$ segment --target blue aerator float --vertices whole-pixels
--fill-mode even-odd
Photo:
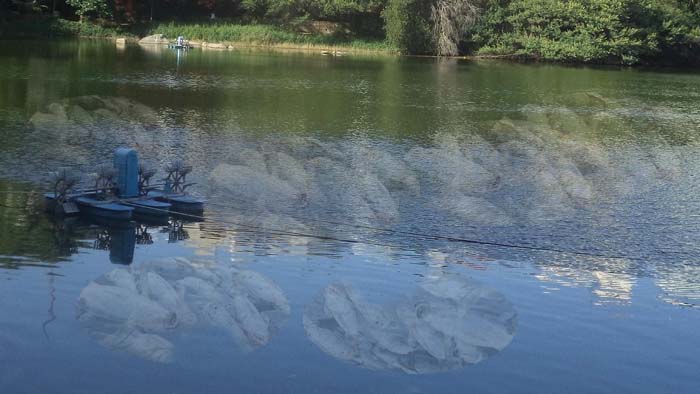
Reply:
[[[139,164],[137,151],[127,148],[120,148],[115,151],[112,167],[98,167],[93,188],[76,189],[79,179],[71,175],[66,170],[58,171],[51,179],[52,191],[45,193],[48,208],[56,213],[71,215],[79,213],[116,220],[130,220],[134,213],[146,216],[167,216],[171,213],[202,213],[204,206],[204,200],[188,195],[184,189],[194,184],[186,182],[186,177],[192,169],[180,161],[174,162],[166,167],[167,176],[162,184],[151,185],[150,180],[157,172]]]

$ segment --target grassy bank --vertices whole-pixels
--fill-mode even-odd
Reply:
[[[230,44],[236,46],[258,46],[288,48],[334,48],[358,51],[391,52],[396,51],[382,39],[356,37],[345,35],[304,34],[284,29],[276,26],[259,24],[253,25],[247,25],[226,23],[206,24],[182,24],[168,23],[157,25],[150,30],[154,34],[162,34],[172,38],[181,35],[191,40]]]
[[[0,23],[0,38],[33,38],[78,37],[101,38],[128,37],[134,38],[152,34],[163,34],[170,39],[181,35],[191,40],[221,43],[237,46],[260,46],[274,48],[329,49],[371,52],[396,52],[384,39],[354,37],[349,35],[337,35],[303,34],[271,25],[249,25],[229,23],[197,24],[186,24],[166,23],[151,25],[110,26],[91,22],[79,22],[53,18],[43,18],[39,19],[22,20]]]

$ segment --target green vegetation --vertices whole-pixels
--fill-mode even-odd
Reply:
[[[431,53],[431,30],[428,22],[430,14],[429,2],[421,0],[389,0],[387,7],[384,11],[383,15],[386,25],[386,35],[387,41],[404,53],[419,54]]]
[[[46,264],[58,261],[76,252],[79,242],[75,240],[77,235],[70,233],[70,229],[50,221],[47,215],[39,208],[41,201],[38,194],[30,194],[29,186],[4,181],[0,181],[0,207],[0,231],[3,235],[0,239],[0,268],[7,269],[19,268],[20,264],[10,256],[31,256],[43,262],[25,261],[21,265]]]
[[[0,23],[0,37],[23,38],[77,37],[110,38],[115,37],[127,37],[135,35],[130,32],[116,26],[112,26],[94,23],[82,23],[56,18],[36,18],[32,19],[23,19]]]
[[[66,3],[70,6],[74,8],[75,14],[81,17],[88,16],[104,17],[108,17],[112,15],[111,9],[107,1],[101,0],[66,0]]]
[[[169,37],[184,36],[197,40],[255,45],[332,47],[387,51],[397,50],[404,54],[471,55],[549,61],[630,65],[655,63],[674,64],[700,64],[700,2],[696,0],[233,0],[224,2],[215,0],[151,0],[147,2],[123,0],[0,0],[0,15],[12,15],[10,18],[0,16],[0,36],[112,36],[129,34],[140,35],[162,33]],[[45,17],[52,12],[68,19],[81,19],[81,23]]]
[[[247,25],[223,23],[203,24],[188,24],[166,23],[157,25],[150,31],[155,34],[163,34],[167,37],[175,37],[182,35],[192,40],[266,46],[331,47],[341,47],[359,50],[380,51],[391,51],[395,50],[383,39],[360,38],[342,34],[327,35],[317,34],[304,34],[275,26],[259,24]]]
[[[555,61],[628,64],[652,61],[674,63],[697,62],[700,48],[700,16],[696,9],[677,1],[659,0],[513,0],[506,3],[494,3],[489,6],[478,24],[467,33],[477,53],[487,55],[499,55]]]
[[[125,28],[119,26],[94,23],[83,23],[54,18],[19,20],[0,24],[0,37],[25,38],[75,37],[96,38],[113,38],[120,37],[135,38],[142,35],[163,34],[167,37],[175,37],[182,35],[192,40],[229,43],[239,45],[305,48],[333,48],[358,51],[387,52],[396,52],[396,49],[380,38],[365,38],[340,35],[303,34],[275,26],[258,24],[254,25],[230,24],[201,24],[197,23],[189,24],[164,23],[150,26],[136,25]]]

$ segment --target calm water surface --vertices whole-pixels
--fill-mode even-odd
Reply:
[[[3,41],[0,45],[0,384],[3,393],[142,393],[257,392],[340,393],[700,393],[700,202],[697,173],[700,168],[700,75],[687,72],[618,70],[368,57],[328,57],[312,54],[249,52],[176,52],[96,41],[64,42]],[[51,170],[64,166],[82,174],[86,185],[95,166],[110,161],[112,149],[131,145],[155,168],[181,157],[194,165],[194,192],[210,200],[204,218],[173,218],[165,222],[141,221],[116,226],[87,219],[55,220],[37,209],[39,193]]]

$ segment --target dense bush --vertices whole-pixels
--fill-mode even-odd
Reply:
[[[670,51],[681,58],[688,60],[696,53],[698,40],[697,15],[694,19],[691,12],[682,10],[674,1],[660,0],[513,0],[506,3],[491,3],[480,23],[471,32],[472,47],[477,49],[477,53],[489,55],[503,55],[553,61],[631,64],[657,58]]]
[[[386,38],[389,43],[400,50],[402,53],[413,54],[425,54],[434,52],[431,36],[431,27],[429,22],[430,16],[430,8],[431,2],[427,0],[389,0],[386,8],[383,13],[385,22]]]
[[[369,18],[373,15],[378,16],[385,3],[385,0],[241,0],[241,8],[254,17],[259,19],[268,18],[272,18],[282,20],[304,17],[315,19],[339,21],[348,21],[357,16]]]
[[[644,60],[657,61],[668,63],[700,63],[700,10],[698,6],[700,2],[692,0],[678,2],[674,1],[638,0],[628,11],[628,17],[648,34],[654,36],[658,46],[654,54],[655,58],[650,57]]]

